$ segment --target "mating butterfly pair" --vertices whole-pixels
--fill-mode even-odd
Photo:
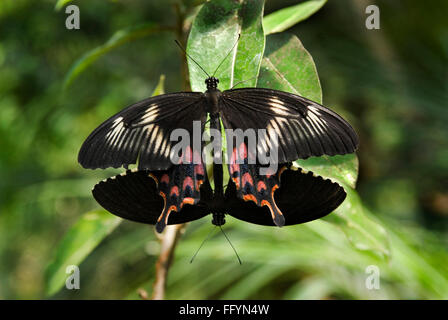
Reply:
[[[339,115],[323,106],[300,96],[276,90],[256,88],[230,89],[222,92],[217,89],[218,79],[210,77],[205,80],[208,89],[205,93],[185,92],[161,95],[133,104],[107,120],[91,133],[81,148],[78,159],[81,165],[86,168],[126,167],[138,162],[138,169],[106,180],[97,184],[93,190],[94,197],[105,209],[123,218],[156,225],[156,230],[161,233],[166,225],[182,223],[198,219],[209,214],[213,214],[213,225],[225,224],[225,213],[251,223],[282,226],[301,223],[320,218],[331,212],[342,203],[346,195],[342,187],[335,183],[302,171],[290,165],[291,161],[312,156],[352,154],[358,146],[358,138],[352,127]],[[230,175],[229,181],[223,181],[223,165],[218,163],[213,164],[213,190],[204,163],[191,161],[174,165],[169,158],[176,142],[170,141],[171,132],[176,128],[186,129],[193,136],[193,121],[200,121],[202,131],[209,116],[210,128],[221,130],[221,122],[225,129],[266,129],[267,138],[276,135],[279,170],[267,175],[259,175],[260,164],[248,164],[246,142],[236,146],[234,152],[244,155],[242,162],[230,161],[228,168]],[[190,158],[195,156],[190,148]]]

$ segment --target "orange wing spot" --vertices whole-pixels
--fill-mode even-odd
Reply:
[[[173,186],[171,189],[170,194],[171,197],[174,193],[176,196],[179,196],[179,190],[177,186]]]
[[[196,189],[194,190],[199,191],[200,186],[203,184],[203,180],[197,180],[196,183]]]
[[[182,208],[184,204],[188,204],[193,205],[195,204],[195,199],[190,197],[186,197],[188,198],[184,198],[183,202],[182,202],[180,207]]]
[[[272,203],[271,204],[268,200],[264,200],[261,202],[261,206],[268,206],[269,209],[271,213],[272,218],[274,222],[277,226],[283,226],[285,222],[283,216],[282,212],[280,210],[277,206],[273,197],[275,190],[279,188],[279,186],[275,185],[272,189],[271,195],[271,199]]]
[[[257,204],[258,202],[256,198],[253,194],[246,194],[248,195],[243,195],[243,200],[246,201],[252,201],[256,203]]]
[[[152,178],[156,183],[157,186],[159,183],[158,179],[157,178],[154,174],[150,173],[147,175]]]
[[[231,179],[234,181],[234,182],[238,190],[240,187],[240,178],[238,177],[234,178]]]
[[[273,209],[270,203],[266,200],[262,200],[261,202],[261,206],[267,206],[269,209],[271,213],[272,218],[274,221],[275,217],[275,214]]]
[[[245,186],[247,182],[248,183],[252,186],[253,186],[253,180],[250,174],[251,173],[245,173],[242,178],[242,185]]]
[[[279,170],[279,176],[278,174],[279,178],[280,178],[282,174],[287,168],[288,167],[284,166]]]
[[[231,164],[235,164],[236,162],[236,148],[234,148],[232,152],[231,159],[230,157],[230,162]]]
[[[166,214],[165,219],[165,224],[168,224],[168,219],[171,212],[173,211],[177,212],[178,210],[176,206],[175,205],[171,205],[173,206],[170,206]]]
[[[259,181],[257,185],[257,191],[260,192],[263,190],[267,190],[266,184],[262,181]]]
[[[190,187],[193,191],[194,187],[193,181],[191,177],[186,177],[183,182],[183,190],[186,190],[187,187]]]
[[[169,178],[168,174],[163,174],[161,178],[160,182],[163,183],[169,184]]]

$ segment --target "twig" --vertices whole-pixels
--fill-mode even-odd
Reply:
[[[168,273],[170,267],[174,256],[174,252],[178,241],[185,228],[186,224],[182,224],[178,225],[167,225],[162,235],[157,234],[161,245],[160,253],[156,265],[156,271],[155,280],[153,287],[152,300],[162,300],[165,296],[165,291]],[[174,7],[177,18],[176,31],[176,36],[181,43],[185,48],[186,39],[186,35],[188,32],[189,26],[186,25],[186,13],[183,7],[176,3]],[[181,59],[182,90],[191,90],[188,75],[188,68],[185,57],[182,52]]]
[[[156,270],[155,281],[153,285],[153,289],[152,300],[163,300],[165,296],[165,291],[168,272],[169,269],[174,256],[174,252],[176,247],[177,242],[184,228],[185,224],[179,225],[170,225],[166,227],[161,240],[161,248],[160,252],[159,257],[156,264]]]

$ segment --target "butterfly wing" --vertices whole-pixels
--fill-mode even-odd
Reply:
[[[267,189],[261,191],[256,185],[252,188],[247,185],[244,193],[253,195],[253,199],[249,197],[244,198],[240,197],[237,185],[233,181],[229,183],[226,192],[226,199],[233,204],[229,206],[228,214],[238,219],[255,224],[270,226],[278,225],[275,220],[270,206],[259,206],[254,199],[261,199],[264,194],[272,195],[271,200],[284,219],[284,225],[293,225],[311,221],[322,217],[330,213],[334,210],[344,201],[346,194],[343,188],[337,184],[319,177],[313,176],[312,172],[304,173],[299,169],[297,170],[284,169],[278,171],[275,175],[267,178]],[[260,178],[254,178],[255,181]]]
[[[267,142],[271,139],[274,132],[278,138],[278,158],[277,163],[284,163],[298,159],[314,156],[346,154],[354,152],[358,145],[358,138],[354,130],[344,119],[334,112],[319,104],[297,95],[276,90],[256,88],[231,89],[223,92],[220,99],[222,119],[225,129],[240,129],[244,131],[248,129],[266,129]],[[257,148],[258,154],[265,154],[269,147],[258,143]]]
[[[173,163],[169,160],[173,145],[178,141],[170,142],[170,136],[174,128],[186,129],[191,137],[193,136],[193,121],[201,121],[201,133],[206,117],[203,93],[187,92],[182,93],[166,94],[150,98],[134,104],[130,106],[108,119],[91,133],[83,144],[78,156],[79,163],[85,168],[89,169],[126,166],[138,162],[139,169],[158,170],[168,169]]]
[[[201,177],[197,169],[197,179],[191,180],[188,173],[178,173],[184,170],[177,165],[168,170],[151,172],[145,170],[139,171],[132,171],[128,170],[123,174],[104,180],[96,185],[92,191],[94,197],[101,206],[110,212],[122,218],[138,222],[157,225],[157,231],[161,232],[167,224],[180,224],[201,218],[210,213],[204,203],[210,197],[211,191],[210,186],[207,181],[202,185]],[[177,188],[177,194],[169,194]],[[173,214],[169,214],[173,211],[180,211]],[[188,189],[192,184],[194,185],[192,189]],[[200,195],[197,188],[200,188]]]
[[[202,162],[196,161],[196,163],[192,163],[192,154],[189,148],[184,159],[188,159],[187,163],[173,166],[169,170],[161,171],[157,171],[150,174],[157,184],[158,194],[164,199],[164,206],[157,220],[156,229],[159,233],[162,232],[167,224],[172,223],[170,216],[185,215],[183,209],[185,205],[195,206],[199,204],[202,199],[201,208],[197,211],[207,214],[211,211],[207,211],[206,204],[211,199],[212,193],[211,188],[207,179],[205,167]],[[200,160],[198,152],[195,156],[196,160]],[[201,188],[205,181],[208,182]],[[194,221],[197,215],[194,213]],[[189,211],[186,215],[191,214]]]
[[[280,182],[280,173],[283,169],[272,174],[262,175],[260,173],[261,166],[252,164],[248,164],[248,151],[245,143],[241,143],[238,148],[233,149],[228,168],[233,187],[232,186],[226,190],[226,198],[230,201],[235,200],[235,197],[246,202],[250,201],[259,207],[267,207],[274,223],[280,227],[285,224],[285,220],[283,214],[277,206],[274,197],[274,192],[279,188]],[[233,208],[232,204],[227,208]],[[238,202],[237,206],[241,205]]]

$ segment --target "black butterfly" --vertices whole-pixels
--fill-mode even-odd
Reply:
[[[175,224],[195,220],[212,212],[214,225],[225,224],[224,217],[227,213],[241,220],[264,225],[291,225],[317,219],[333,211],[345,198],[345,191],[337,184],[298,170],[292,170],[288,162],[313,156],[349,154],[355,151],[358,145],[358,138],[352,127],[340,116],[322,105],[297,95],[276,90],[256,88],[231,89],[222,92],[217,89],[218,80],[212,76],[205,80],[207,88],[206,93],[186,92],[166,94],[147,99],[132,105],[107,120],[91,133],[81,148],[78,159],[81,165],[86,168],[126,167],[138,162],[138,171],[115,177],[97,184],[93,191],[94,197],[104,208],[117,215],[127,219],[156,225],[157,231],[161,232],[167,224]],[[211,188],[204,163],[182,163],[173,165],[170,156],[176,142],[170,141],[170,134],[174,128],[184,128],[193,136],[193,121],[200,121],[203,131],[208,115],[210,119],[210,127],[221,130],[221,122],[225,129],[266,129],[268,139],[275,134],[278,138],[278,163],[282,169],[272,174],[263,176],[258,174],[259,164],[248,164],[246,142],[233,149],[233,153],[242,151],[244,163],[231,162],[228,167],[231,177],[224,193],[223,168],[221,164],[213,163],[213,177],[215,188]],[[277,202],[273,201],[275,192]],[[193,155],[190,148],[190,160]]]

